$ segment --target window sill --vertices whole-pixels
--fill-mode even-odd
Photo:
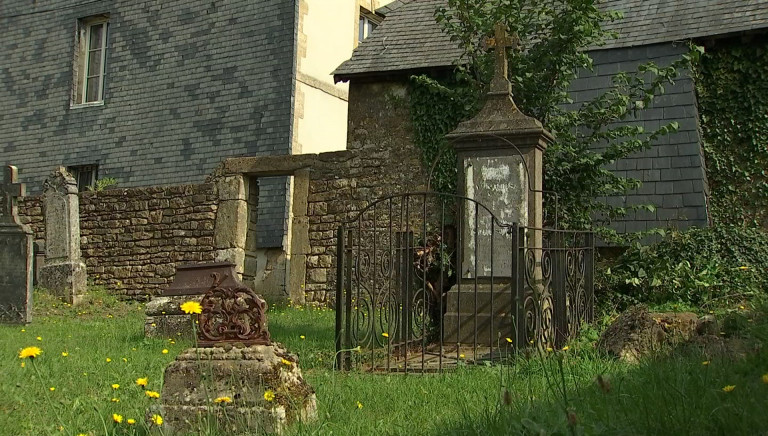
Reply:
[[[70,109],[78,109],[92,107],[97,107],[104,106],[104,102],[102,99],[102,101],[86,103],[76,104],[72,104],[70,105]]]

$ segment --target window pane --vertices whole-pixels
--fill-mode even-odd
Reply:
[[[366,21],[364,17],[361,17],[359,21],[359,36],[358,41],[361,42],[365,39],[365,23]]]
[[[87,74],[89,77],[101,75],[102,67],[102,53],[101,49],[96,51],[90,51],[88,55],[88,70]]]
[[[375,23],[369,20],[368,23],[368,29],[367,36],[371,36],[370,35],[377,26]]]
[[[89,49],[93,50],[102,47],[102,36],[104,29],[104,24],[97,24],[99,25],[94,25],[90,27],[91,31]]]
[[[93,77],[95,78],[90,78],[86,80],[86,98],[85,102],[96,102],[100,100],[99,90],[100,86],[100,77]]]

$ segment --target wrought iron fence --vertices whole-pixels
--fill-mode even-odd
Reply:
[[[592,319],[594,246],[592,233],[530,228],[500,222],[487,207],[469,198],[441,193],[408,193],[376,200],[358,214],[357,218],[337,230],[336,343],[338,368],[414,372],[440,371],[459,364],[501,359],[521,346],[556,347],[577,332],[581,323]]]

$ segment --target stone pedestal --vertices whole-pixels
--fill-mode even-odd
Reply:
[[[220,431],[244,434],[282,433],[292,422],[312,420],[316,418],[316,398],[313,390],[303,378],[295,357],[279,344],[238,347],[193,348],[185,350],[165,370],[162,398],[162,413],[167,430],[181,434],[198,426],[200,420],[215,419]],[[215,398],[228,397],[232,402],[214,403]],[[275,395],[270,401],[264,397],[268,390]]]
[[[77,182],[63,167],[58,167],[46,180],[44,184],[44,201],[46,232],[46,255],[45,264],[40,270],[40,285],[70,303],[75,304],[79,303],[86,291],[87,285],[86,267],[81,257],[80,242],[79,204]]]
[[[477,340],[477,345],[491,346],[495,347],[506,342],[505,338],[515,338],[514,312],[515,300],[514,290],[508,280],[506,283],[495,282],[492,288],[490,283],[479,283],[476,289],[473,282],[471,285],[463,285],[461,291],[455,285],[447,295],[446,310],[444,317],[444,342],[471,345]]]
[[[189,314],[185,314],[180,308],[181,304],[187,301],[195,301],[199,303],[202,299],[203,295],[194,295],[160,296],[154,298],[146,305],[145,332],[145,337],[162,338],[178,338],[193,339],[193,332]]]

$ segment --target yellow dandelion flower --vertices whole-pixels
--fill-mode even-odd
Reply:
[[[358,346],[350,350],[350,351],[355,352],[361,352],[361,346],[358,345]]]
[[[42,352],[42,350],[38,347],[33,346],[31,347],[27,347],[21,350],[18,357],[21,359],[28,358],[33,358],[31,359],[38,357]]]
[[[552,352],[554,351],[553,348],[549,347],[547,347],[546,350],[548,352]]]
[[[181,310],[187,314],[201,314],[202,310],[202,307],[200,303],[195,301],[187,301],[180,305]]]
[[[155,391],[151,391],[147,390],[146,392],[145,390],[145,395],[150,398],[156,399],[160,398],[160,394],[159,393]]]
[[[120,385],[118,384],[112,384],[111,387],[116,390],[119,389]]]
[[[109,363],[113,360],[112,359],[108,357],[104,360],[108,363]]]
[[[564,346],[562,349],[562,351],[566,351],[569,350],[569,346]]]
[[[388,336],[390,335],[386,332],[383,332],[381,335],[386,338],[390,337]]]
[[[151,419],[154,424],[158,426],[162,425],[163,423],[163,419],[160,415],[154,414]]]
[[[120,402],[120,399],[118,398],[113,398],[112,397],[111,402],[115,402],[114,403]]]
[[[162,354],[168,354],[169,352],[169,350],[165,349],[163,349],[162,352]]]
[[[25,362],[22,361],[21,363],[21,367],[24,368],[25,366]]]
[[[21,332],[26,332],[26,330],[25,329],[21,329]]]
[[[265,400],[269,402],[270,402],[274,401],[275,397],[275,395],[274,391],[270,390],[266,390],[263,395]]]
[[[37,338],[36,336],[37,341],[42,341],[42,337],[38,336]]]
[[[363,408],[363,404],[359,401],[357,401],[356,404],[357,409],[361,409]]]
[[[54,392],[56,388],[55,387],[51,387],[48,389],[52,392]]]
[[[511,338],[507,337],[508,338],[505,338],[508,343],[513,343],[513,340]]]
[[[146,387],[148,383],[148,378],[139,378],[134,382],[139,386]]]
[[[749,268],[749,266],[741,266],[737,269],[744,271],[744,270],[748,270]]]
[[[704,361],[703,360],[702,365],[706,366],[710,364],[710,361],[706,360],[708,361]]]
[[[123,422],[123,416],[115,413],[113,413],[112,416],[113,421],[118,424]]]
[[[122,359],[123,362],[127,363],[128,361],[128,359],[124,357]]]
[[[90,436],[84,433],[80,433],[76,436]]]
[[[764,374],[761,377],[762,382],[768,384],[768,373]]]
[[[291,366],[292,364],[292,362],[284,358],[282,358],[281,361],[281,363],[287,366]]]
[[[69,353],[67,352],[62,352],[61,355],[63,357],[68,357],[69,355]]]
[[[306,336],[302,335],[301,334],[300,339],[304,340],[306,338],[304,337]]]
[[[227,396],[222,396],[224,397],[218,397],[213,401],[218,404],[223,403],[231,403],[232,401],[232,399],[231,398]]]
[[[736,387],[735,385],[728,385],[724,387],[723,386],[722,391],[727,393],[730,392],[734,391]]]
[[[131,418],[128,418],[126,421],[126,423],[130,425],[134,425],[136,423],[135,419]]]
[[[465,358],[465,354],[460,354],[459,357],[460,359],[464,359]]]

